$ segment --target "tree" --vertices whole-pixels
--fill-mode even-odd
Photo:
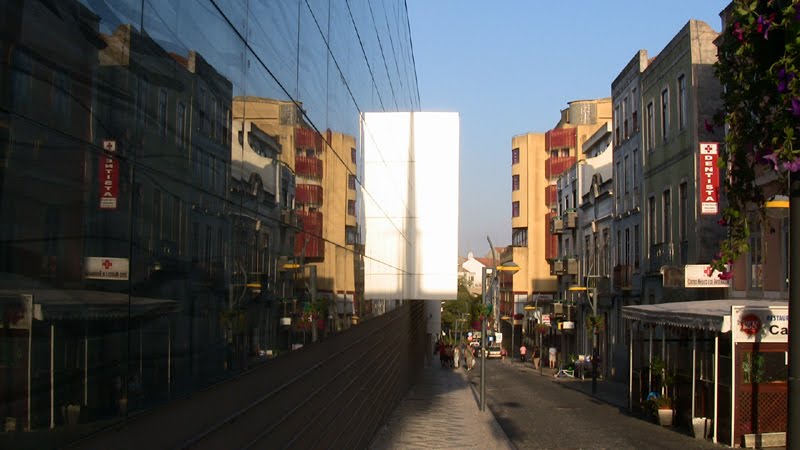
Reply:
[[[757,178],[766,171],[773,171],[778,177],[778,194],[788,194],[787,180],[788,174],[800,171],[800,148],[797,137],[800,133],[800,59],[800,0],[734,0],[722,34],[715,71],[718,78],[725,88],[723,95],[723,109],[712,122],[706,122],[707,127],[723,123],[727,126],[725,145],[720,154],[720,164],[728,169],[729,177],[723,182],[729,204],[723,209],[720,224],[728,227],[728,238],[720,244],[720,251],[711,266],[721,272],[720,278],[731,278],[727,266],[749,251],[750,219],[748,211],[752,206],[764,216],[765,191]]]
[[[468,289],[467,282],[463,279],[459,279],[457,295],[457,299],[443,302],[442,321],[443,328],[448,327],[453,330],[466,330],[474,318],[477,317],[477,309],[480,304],[480,296],[471,294]],[[458,320],[463,320],[457,327]]]

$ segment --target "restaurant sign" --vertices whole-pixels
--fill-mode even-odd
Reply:
[[[788,342],[788,306],[767,306],[763,307],[743,306],[733,306],[731,314],[733,335],[736,342]]]
[[[720,279],[720,273],[707,264],[697,264],[695,265],[686,265],[684,272],[684,287],[689,288],[725,288],[730,287],[730,280]]]

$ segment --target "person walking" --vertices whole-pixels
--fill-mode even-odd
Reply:
[[[520,353],[521,362],[525,362],[526,353],[527,349],[525,345],[523,344],[522,344],[519,349]]]
[[[550,347],[549,350],[549,365],[550,369],[554,369],[556,368],[556,364],[557,350],[555,347]]]
[[[474,364],[474,359],[473,351],[471,346],[467,346],[465,354],[465,358],[466,368],[469,372],[471,370]]]
[[[533,348],[532,360],[536,369],[539,369],[541,361],[540,360],[540,351],[538,345]]]
[[[460,356],[460,344],[454,346],[453,353],[453,360],[454,368],[459,368]]]

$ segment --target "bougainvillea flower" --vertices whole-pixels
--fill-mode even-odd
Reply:
[[[712,123],[708,122],[708,120],[706,119],[704,119],[704,125],[707,132],[712,133],[714,132],[714,128]]]
[[[717,221],[717,223],[721,226],[727,226],[728,224],[728,222],[724,219],[726,218],[722,218]],[[719,258],[721,255],[716,256]]]
[[[736,36],[737,40],[741,42],[744,40],[744,30],[741,26],[739,22],[735,22],[732,33]]]
[[[787,72],[785,68],[783,67],[778,70],[777,75],[778,82],[777,87],[779,93],[784,93],[788,90],[788,86],[791,81],[796,77],[795,73],[791,72]]]
[[[800,171],[800,158],[797,158],[792,161],[787,161],[783,163],[783,168],[786,170],[794,173]]]
[[[773,153],[771,153],[766,155],[762,156],[762,160],[763,159],[771,162],[773,169],[777,171],[778,169],[778,165],[777,154]]]
[[[762,33],[763,31],[764,40],[768,39],[768,33],[771,26],[777,14],[773,13],[768,17],[763,16],[765,15],[759,15],[756,22],[757,24],[757,32]]]
[[[730,280],[733,276],[732,272],[730,271],[724,271],[726,272],[722,272],[718,275],[719,279],[724,280]]]
[[[800,117],[800,98],[794,97],[796,98],[792,98],[791,103],[791,108],[790,108],[792,112],[795,117]]]
[[[795,20],[796,20],[800,21],[800,3],[796,3],[794,4],[795,12]]]

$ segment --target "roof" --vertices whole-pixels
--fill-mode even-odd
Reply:
[[[173,300],[129,296],[124,293],[87,290],[37,289],[20,289],[18,290],[0,290],[0,295],[32,295],[34,305],[41,307],[41,313],[33,314],[37,320],[90,320],[127,318],[130,314],[131,318],[155,317],[169,313],[174,313],[180,310],[180,302]]]
[[[726,333],[730,331],[731,323],[731,306],[788,306],[788,301],[772,299],[721,299],[717,300],[691,301],[687,302],[672,302],[649,305],[641,305],[623,306],[622,311],[623,318],[642,321],[644,323],[686,328],[702,329]]]

